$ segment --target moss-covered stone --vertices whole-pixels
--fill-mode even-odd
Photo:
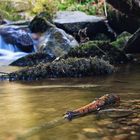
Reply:
[[[46,64],[41,64],[41,63],[38,65],[30,68],[26,68],[22,70],[12,73],[9,74],[9,79],[10,81],[17,80],[35,80],[47,78],[51,78],[66,77],[79,77],[90,76],[99,75],[110,74],[114,71],[114,67],[108,63],[101,59],[95,58],[70,58],[66,59],[60,59],[62,60],[52,62],[50,65]]]
[[[108,42],[106,41],[91,41],[86,43],[85,43],[78,47],[71,49],[67,55],[67,57],[76,57],[81,58],[79,57],[84,57],[88,58],[89,57],[93,57],[98,56],[96,57],[103,58],[105,60],[109,61],[112,64],[117,64],[124,63],[128,61],[127,57],[124,52],[113,46]]]
[[[40,52],[41,53],[36,53],[30,54],[17,60],[10,64],[10,65],[15,66],[31,66],[36,65],[40,63],[47,63],[52,61],[56,58],[55,57],[51,57],[50,55],[46,53]]]
[[[110,44],[112,45],[119,49],[123,49],[128,40],[130,39],[131,35],[131,34],[127,32],[124,32],[118,36],[116,41],[114,41]]]
[[[29,25],[29,29],[32,31],[30,32],[37,33],[39,32],[42,33],[46,32],[46,30],[52,27],[54,27],[54,25],[53,25],[48,21],[46,17],[46,13],[41,13],[38,15],[36,15],[30,23]]]

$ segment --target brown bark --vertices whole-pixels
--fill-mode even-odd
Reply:
[[[113,6],[113,7],[126,14],[132,16],[139,18],[140,18],[140,0],[106,0],[107,2]]]

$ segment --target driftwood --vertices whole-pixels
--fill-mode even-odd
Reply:
[[[106,2],[107,2],[113,6],[113,7],[126,14],[130,16],[131,16],[135,17],[140,18],[140,0],[106,0]]]

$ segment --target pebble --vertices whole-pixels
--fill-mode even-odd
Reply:
[[[101,129],[93,128],[84,128],[83,131],[85,132],[98,133],[102,130]]]
[[[129,135],[127,134],[121,134],[114,136],[112,140],[128,140]]]

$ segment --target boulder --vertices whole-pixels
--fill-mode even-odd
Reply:
[[[123,51],[114,46],[110,43],[106,41],[90,41],[88,42],[83,44],[78,47],[71,49],[66,56],[66,58],[69,57],[76,57],[80,58],[84,57],[86,58],[93,57],[97,56],[96,57],[106,60],[104,61],[108,61],[112,64],[118,64],[127,63],[128,61],[127,57]]]
[[[47,13],[45,12],[43,12],[35,16],[32,20],[29,25],[29,29],[30,29],[32,33],[39,33],[37,32],[43,33],[47,31],[47,29],[51,28],[49,27],[54,27],[53,23],[52,25],[51,22],[48,21],[47,17]]]
[[[78,46],[78,42],[70,35],[69,35],[64,31],[61,29],[54,27],[52,27],[48,29],[40,38],[38,45],[37,49],[36,47],[37,52],[44,52],[51,56],[52,57],[58,57],[63,55],[67,53],[70,49],[71,48]]]
[[[138,0],[106,0],[108,3],[112,5],[112,6],[120,11],[121,11],[126,14],[130,16],[131,16],[135,17],[140,18],[140,1]]]
[[[125,46],[124,49],[126,53],[140,53],[140,27],[132,36],[128,41]]]
[[[140,19],[137,18],[133,16],[126,15],[126,14],[119,11],[115,9],[111,6],[108,5],[108,12],[107,10],[108,16],[107,15],[108,22],[109,24],[114,31],[118,34],[122,33],[124,31],[128,31],[126,32],[132,33],[136,32],[136,31],[140,26]],[[131,25],[135,24],[135,26],[133,26]]]
[[[34,49],[34,44],[32,39],[29,34],[26,30],[20,29],[20,27],[14,26],[4,26],[0,28],[0,35],[7,44],[11,44],[17,47],[17,49],[21,50],[19,51],[28,52],[32,52]]]
[[[46,78],[50,78],[67,77],[79,77],[90,76],[99,75],[112,74],[110,73],[114,72],[114,67],[108,63],[103,60],[96,58],[69,58],[65,60],[63,59],[58,60],[60,61],[55,61],[50,64],[51,65],[45,64],[39,64],[36,66],[30,68],[26,68],[19,71],[14,72],[9,74],[8,75],[10,81],[17,80],[37,80]]]
[[[98,34],[103,33],[109,37],[112,41],[115,37],[115,34],[109,26],[105,17],[97,16],[86,15],[85,13],[78,11],[66,11],[62,12],[58,12],[53,20],[54,24],[59,28],[63,29],[64,30],[68,33],[74,36],[77,40],[81,42],[85,42],[87,40],[93,40]]]

